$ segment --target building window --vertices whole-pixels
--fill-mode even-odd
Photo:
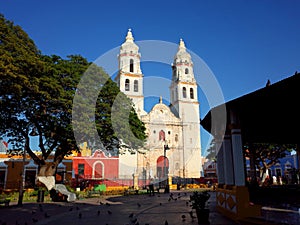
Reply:
[[[130,81],[131,80],[127,79],[125,81],[125,91],[129,91],[130,89]]]
[[[175,134],[175,142],[178,142],[178,134]]]
[[[165,141],[165,133],[162,129],[159,133],[159,141]]]
[[[194,99],[194,93],[193,88],[190,88],[190,98],[193,99]]]
[[[185,74],[189,74],[189,69],[187,67],[185,70]]]
[[[80,176],[84,176],[84,164],[78,164],[78,175]]]
[[[176,67],[174,66],[172,66],[173,72],[172,70],[173,74],[173,77],[176,77]]]
[[[187,88],[183,87],[183,98],[186,98],[186,89]]]
[[[138,92],[138,80],[134,80],[134,92]]]
[[[132,59],[130,59],[130,72],[134,72],[134,60]]]

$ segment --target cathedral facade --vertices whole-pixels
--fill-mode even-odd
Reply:
[[[161,97],[148,113],[144,110],[143,80],[144,76],[141,69],[141,55],[139,51],[139,47],[135,42],[131,30],[129,29],[124,43],[121,45],[118,57],[119,67],[119,72],[115,79],[121,91],[127,95],[133,102],[137,113],[140,119],[144,122],[148,138],[144,149],[139,151],[135,154],[131,154],[127,152],[119,155],[119,178],[124,179],[134,178],[136,183],[141,184],[152,179],[160,181],[170,177],[185,178],[200,178],[202,170],[202,163],[203,159],[201,155],[200,122],[199,105],[197,91],[197,84],[194,76],[191,55],[187,52],[184,41],[180,39],[177,52],[174,57],[173,63],[169,73],[173,75],[170,84],[170,105],[164,104]]]

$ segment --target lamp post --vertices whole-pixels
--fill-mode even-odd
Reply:
[[[23,204],[22,205],[23,199],[23,190],[25,186],[25,167],[26,151],[24,146],[23,152],[22,156],[23,154],[22,168],[22,172],[21,177],[22,179],[20,183],[19,191],[18,206],[22,206]]]
[[[22,206],[23,204],[23,197],[25,185],[25,168],[26,152],[27,146],[29,149],[29,144],[30,138],[29,136],[38,136],[37,131],[36,133],[36,128],[33,128],[31,132],[29,134],[25,139],[25,145],[23,149],[22,156],[23,154],[22,168],[22,172],[21,176],[22,180],[20,183],[19,191],[18,206]]]
[[[164,147],[164,176],[166,184],[165,187],[165,193],[169,193],[169,188],[168,179],[168,175],[166,165],[166,151],[169,150],[168,144],[165,144]]]

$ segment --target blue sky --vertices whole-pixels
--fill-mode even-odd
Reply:
[[[55,0],[48,1],[26,0],[0,0],[0,12],[8,19],[21,26],[34,41],[43,54],[49,55],[54,54],[64,57],[71,54],[79,54],[91,61],[96,60],[99,56],[123,43],[128,28],[131,28],[136,41],[151,40],[157,40],[178,43],[180,38],[184,39],[186,47],[202,58],[209,67],[219,83],[226,101],[236,98],[265,86],[268,79],[274,83],[292,75],[297,71],[300,71],[300,26],[299,14],[300,10],[300,1],[292,0],[275,0],[205,1],[201,0],[171,1],[135,1],[98,1],[87,0],[83,1]],[[171,69],[167,66],[146,64],[141,66],[145,76],[151,75],[171,77]],[[200,93],[200,117],[203,118],[209,110],[207,99]],[[206,148],[209,135],[202,128],[202,149]],[[148,102],[146,108],[152,105]]]

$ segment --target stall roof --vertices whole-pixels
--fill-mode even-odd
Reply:
[[[226,111],[228,116],[230,111],[234,111],[238,114],[242,135],[243,142],[264,143],[275,143],[296,144],[300,144],[300,132],[297,130],[300,129],[300,112],[299,108],[300,104],[300,73],[296,72],[294,75],[273,84],[267,84],[265,87],[225,103]],[[205,130],[214,135],[211,130],[211,115],[214,110],[218,110],[220,107],[224,107],[224,104],[215,107],[211,109],[200,123]],[[227,128],[229,124],[229,120],[227,118]]]

